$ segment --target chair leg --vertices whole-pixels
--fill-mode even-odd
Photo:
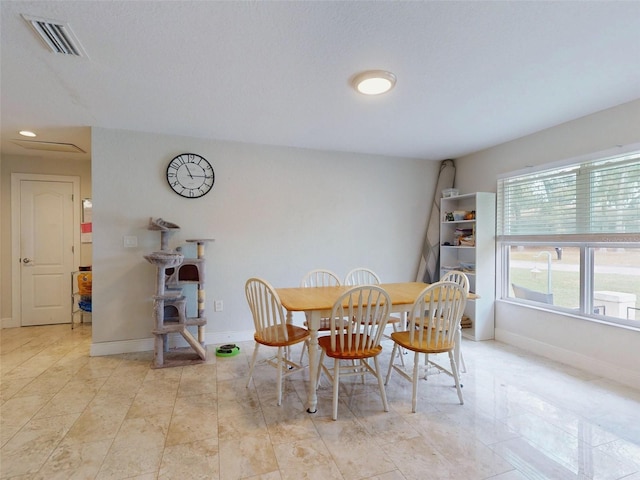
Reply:
[[[280,406],[282,401],[282,371],[284,367],[285,363],[283,361],[283,348],[278,346],[277,357],[277,370],[278,368],[277,377],[277,405]]]
[[[451,367],[455,382],[455,384],[460,402],[462,406],[464,403],[460,383],[458,369],[454,357],[454,353],[451,351],[449,351],[449,356]]]
[[[320,349],[320,355],[318,363],[317,371],[316,384],[316,391],[319,386],[320,379],[322,375],[323,371],[323,365],[325,354],[324,350]]]
[[[306,350],[308,350],[309,346],[309,341],[307,340],[304,341],[301,352],[300,357],[299,363],[302,364],[303,359],[305,351]]]
[[[384,412],[388,412],[389,410],[384,383],[382,377],[377,356],[373,357],[376,374],[380,390],[383,406]],[[364,374],[363,377],[364,379]]]
[[[333,390],[333,414],[332,416],[333,420],[337,420],[338,410],[338,401],[339,383],[340,365],[339,360],[334,358],[334,367]]]
[[[428,380],[429,362],[429,354],[424,353],[425,360],[424,361],[425,367],[424,380]]]
[[[398,353],[401,363],[402,367],[405,367],[404,356],[404,352],[402,348],[401,347],[398,351]],[[397,333],[398,329],[397,323],[394,323],[393,322],[392,327],[395,333],[396,331]]]
[[[387,385],[389,381],[393,367],[393,363],[396,355],[397,354],[398,346],[395,342],[392,351],[388,369],[384,384]],[[400,354],[402,354],[401,351]]]
[[[460,352],[460,356],[459,356],[461,364],[460,368],[462,373],[467,373],[466,362],[465,364],[464,358],[462,352]]]
[[[249,376],[246,387],[248,388],[252,379],[252,375],[254,368],[256,360],[259,347],[260,344],[256,342],[255,345],[250,365]]]
[[[419,352],[415,352],[414,359],[413,371],[412,382],[413,383],[412,387],[412,412],[415,413],[417,404],[417,398],[418,378],[420,365],[419,364]]]

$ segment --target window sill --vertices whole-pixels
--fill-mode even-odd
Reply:
[[[592,317],[577,314],[570,310],[564,310],[557,308],[550,308],[541,304],[536,303],[516,300],[509,298],[505,298],[503,299],[496,299],[496,302],[503,303],[540,311],[550,314],[563,316],[579,320],[587,321],[613,327],[620,328],[637,332],[640,332],[640,321],[636,320],[629,320],[619,319],[624,322],[634,322],[638,325],[623,323],[614,320],[610,320]]]

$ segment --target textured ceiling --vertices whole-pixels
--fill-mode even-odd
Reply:
[[[640,1],[541,2],[475,2],[299,1],[291,2],[215,1],[1,1],[1,128],[3,153],[43,155],[11,143],[21,128],[38,131],[38,140],[74,143],[86,150],[90,150],[89,126],[266,144],[368,153],[435,160],[458,157],[601,110],[640,98]],[[25,14],[68,23],[88,54],[88,58],[69,57],[48,52],[20,15]],[[397,74],[397,87],[385,96],[364,97],[349,87],[349,78],[364,69],[387,69]],[[54,153],[53,157],[80,158],[86,155]]]

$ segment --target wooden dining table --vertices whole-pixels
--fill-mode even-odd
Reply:
[[[291,321],[293,312],[305,312],[307,319],[307,327],[310,333],[309,358],[309,372],[310,378],[308,390],[307,411],[314,414],[317,410],[316,378],[319,366],[318,345],[318,330],[322,319],[330,316],[333,305],[340,296],[352,287],[343,285],[344,286],[275,288],[283,306],[287,311],[288,321]],[[429,285],[421,282],[404,282],[400,283],[386,283],[378,285],[388,293],[391,300],[391,313],[400,313],[404,315],[410,311],[417,297]],[[459,345],[462,337],[458,331],[456,343],[456,359],[459,365]],[[478,298],[473,294],[469,293],[468,299]]]

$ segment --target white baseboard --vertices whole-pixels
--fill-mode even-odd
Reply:
[[[127,353],[132,353],[150,351],[154,350],[154,337],[142,339],[92,343],[90,350],[90,356],[103,356]],[[253,340],[254,330],[249,331],[221,332],[205,333],[205,345],[216,345],[235,342],[249,341]],[[180,334],[171,334],[169,337],[169,344],[170,348],[175,348],[188,347],[189,345]]]
[[[13,328],[21,326],[16,322],[18,321],[14,321],[12,317],[6,317],[8,318],[4,318],[0,319],[0,328],[4,329],[5,328]]]
[[[495,340],[505,343],[559,362],[575,367],[618,382],[636,389],[640,389],[640,372],[598,360],[588,356],[552,345],[548,344],[504,330],[497,328],[495,330]]]

